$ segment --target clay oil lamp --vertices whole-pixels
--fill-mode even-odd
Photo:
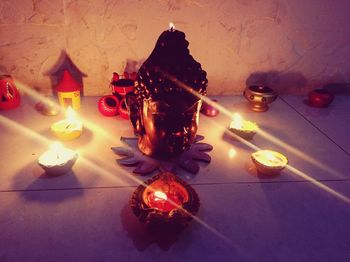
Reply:
[[[282,154],[278,152],[270,150],[261,150],[256,152],[251,155],[252,160],[255,165],[257,169],[261,174],[268,175],[278,175],[285,167],[288,163],[288,159]]]
[[[246,88],[243,94],[244,96],[248,101],[250,105],[250,109],[253,111],[258,112],[264,112],[268,110],[268,104],[269,104],[276,100],[277,96],[277,94],[270,88],[265,86],[253,85],[255,86],[250,86]]]
[[[146,224],[150,227],[172,227],[180,229],[186,227],[188,223],[197,212],[200,204],[198,196],[194,189],[188,184],[170,172],[165,172],[157,175],[138,187],[133,194],[131,201],[131,207],[134,213],[142,223]]]
[[[243,118],[237,113],[235,113],[233,117],[233,119],[230,125],[229,130],[235,134],[247,140],[251,140],[254,136],[256,133],[258,129],[258,125],[256,123],[249,121],[241,119]]]
[[[51,130],[54,135],[60,139],[65,141],[70,140],[76,139],[77,138],[81,135],[83,126],[81,120],[79,120],[75,113],[73,109],[69,106],[66,111],[66,119],[59,121],[55,123],[51,126]]]
[[[78,158],[78,154],[72,150],[64,148],[62,144],[58,142],[54,142],[50,147],[49,150],[44,153],[40,156],[38,160],[38,164],[45,170],[46,174],[54,176],[62,175],[70,171],[72,167]]]
[[[328,107],[331,102],[333,101],[334,97],[334,95],[328,91],[324,89],[316,89],[311,91],[310,91],[308,95],[308,103],[310,106],[317,107]]]

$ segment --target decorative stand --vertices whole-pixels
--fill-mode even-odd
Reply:
[[[205,143],[198,143],[205,138],[203,136],[197,135],[194,142],[191,146],[190,149],[182,153],[181,155],[172,157],[173,158],[161,159],[145,155],[138,149],[137,142],[137,138],[127,138],[121,137],[121,141],[127,145],[123,147],[111,147],[112,151],[118,155],[123,156],[123,158],[117,159],[118,164],[122,165],[127,166],[135,167],[133,171],[135,174],[146,175],[151,173],[158,169],[159,170],[174,171],[178,165],[185,170],[193,174],[197,174],[201,166],[195,161],[201,161],[206,163],[210,163],[211,158],[206,152],[212,151],[213,147],[209,144]]]

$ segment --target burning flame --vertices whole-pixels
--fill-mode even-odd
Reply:
[[[170,22],[169,25],[169,29],[170,31],[174,31],[175,30],[175,26],[174,23]]]
[[[51,166],[60,165],[65,163],[74,158],[75,154],[75,152],[69,149],[65,148],[64,147],[61,143],[56,141],[51,144],[48,151],[47,151],[42,155],[39,158],[39,163],[40,163],[46,166]]]
[[[167,200],[167,195],[163,192],[159,191],[155,191],[154,194],[154,196],[157,198],[154,200]]]
[[[288,161],[287,160],[282,154],[269,150],[262,150],[253,154],[255,159],[259,162],[265,165],[270,166],[282,166],[286,165]]]
[[[235,113],[233,117],[233,119],[230,125],[230,128],[239,129],[241,129],[243,126],[243,119],[240,114],[236,113]]]
[[[75,112],[72,108],[73,107],[69,106],[68,107],[66,111],[66,119],[71,122],[73,122],[77,120],[77,116]]]

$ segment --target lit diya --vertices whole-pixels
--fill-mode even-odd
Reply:
[[[38,164],[45,170],[48,175],[62,175],[70,171],[72,167],[76,161],[78,154],[72,150],[64,148],[62,144],[58,142],[54,142],[50,147],[49,150],[44,153],[40,156],[38,160]]]
[[[188,223],[197,212],[200,206],[198,195],[192,187],[180,178],[169,172],[165,172],[157,175],[147,181],[136,189],[131,199],[131,207],[134,213],[142,223],[146,223],[148,226],[157,228],[161,226],[178,228],[178,229],[186,227]]]
[[[278,152],[270,150],[261,150],[256,152],[251,155],[252,160],[256,167],[259,172],[266,175],[278,175],[285,167],[288,163],[288,159],[282,154]]]
[[[81,120],[79,120],[75,113],[73,109],[69,106],[66,111],[66,119],[57,122],[52,125],[51,128],[52,133],[57,137],[62,140],[72,140],[80,136],[82,132],[82,128],[83,128]]]
[[[253,122],[245,120],[237,113],[235,113],[233,117],[233,119],[230,125],[229,130],[235,134],[247,140],[251,140],[256,133],[258,129],[259,129],[257,124]]]

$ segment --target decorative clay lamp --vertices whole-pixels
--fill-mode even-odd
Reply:
[[[188,223],[198,211],[200,204],[198,196],[194,189],[184,181],[170,172],[165,172],[157,175],[143,183],[135,190],[131,199],[131,207],[135,215],[139,218],[140,222],[147,224],[151,228],[173,227],[179,229],[186,227]]]
[[[191,93],[192,91],[202,95],[206,95],[207,80],[206,73],[201,67],[200,63],[196,62],[189,53],[188,47],[189,43],[186,41],[184,33],[175,29],[172,25],[169,30],[163,32],[158,39],[155,47],[151,54],[141,67],[137,74],[136,87],[133,93],[127,96],[127,101],[130,111],[130,118],[138,138],[138,147],[145,155],[165,158],[178,155],[189,149],[195,138],[198,126],[199,114],[202,102],[199,97]],[[179,82],[186,85],[191,91],[186,90],[178,84]]]

